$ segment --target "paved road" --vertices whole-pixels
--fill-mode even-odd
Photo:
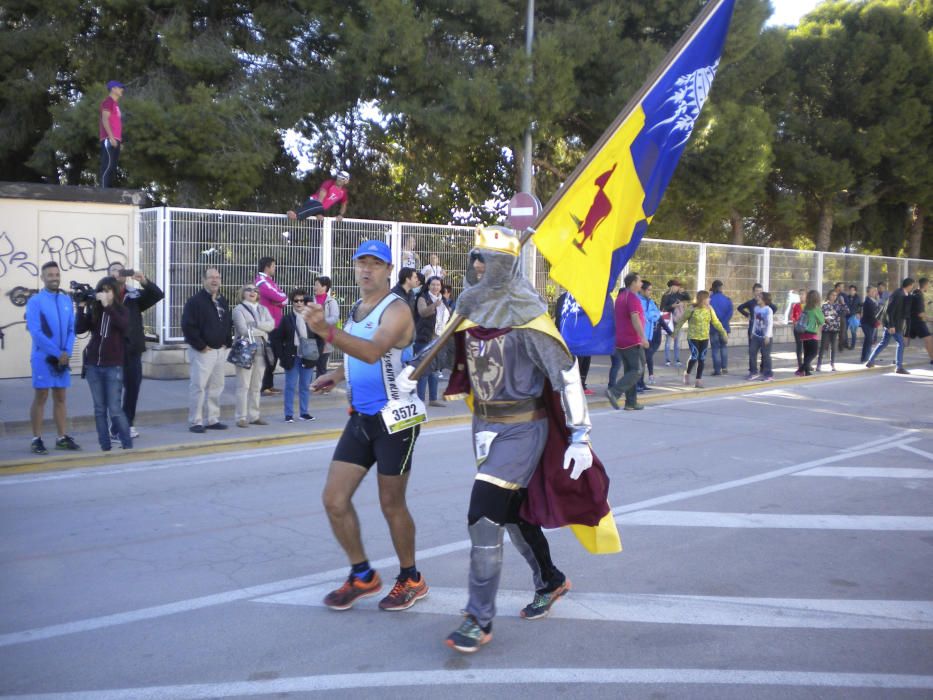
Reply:
[[[537,697],[543,692],[565,698],[933,698],[933,411],[933,372],[917,369],[911,377],[865,373],[831,382],[756,387],[741,395],[698,397],[634,414],[599,410],[594,415],[596,446],[613,478],[611,497],[626,549],[621,555],[588,556],[564,529],[550,534],[555,560],[572,578],[574,589],[546,621],[524,622],[516,613],[531,597],[528,567],[509,547],[493,643],[474,656],[463,657],[442,646],[465,599],[468,544],[464,521],[471,474],[467,426],[449,425],[426,430],[418,444],[410,492],[418,533],[419,564],[432,589],[430,597],[406,613],[380,613],[373,598],[342,614],[328,611],[319,600],[346,575],[346,562],[332,539],[319,499],[332,442],[0,478],[0,610],[0,695],[50,698],[363,697]],[[373,481],[367,479],[357,499],[369,554],[388,580],[397,572]]]

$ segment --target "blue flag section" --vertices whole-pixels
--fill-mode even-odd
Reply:
[[[648,220],[654,215],[708,95],[717,70],[733,12],[734,0],[724,0],[694,35],[642,100],[641,106],[645,116],[645,125],[631,146],[634,163],[645,192],[643,211]]]
[[[628,150],[644,196],[634,218],[635,226],[617,239],[622,245],[613,249],[606,288],[606,301],[601,319],[594,327],[583,307],[576,303],[565,304],[568,313],[561,313],[560,330],[572,353],[580,355],[594,355],[611,353],[614,346],[614,329],[613,306],[609,293],[614,287],[616,280],[637,249],[673,175],[680,157],[707,98],[717,71],[736,0],[713,0],[714,6],[701,23],[691,28],[691,32],[668,57],[661,73],[629,116],[617,129],[621,131],[632,118],[643,118],[643,124],[632,140]],[[575,291],[572,285],[565,284],[572,295]],[[560,263],[566,268],[567,263],[565,258]],[[588,261],[581,259],[579,264],[586,265]],[[583,294],[585,290],[581,288],[576,294]]]

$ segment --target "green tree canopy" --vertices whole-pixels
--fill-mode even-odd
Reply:
[[[319,0],[142,0],[8,0],[0,10],[0,178],[94,185],[98,166],[97,110],[111,78],[125,81],[123,183],[174,205],[285,211],[339,167],[353,173],[351,215],[439,223],[493,219],[517,187],[525,128],[533,123],[534,188],[543,201],[555,191],[699,13],[704,0],[638,0],[631,2],[537,0],[533,56],[525,55],[525,0],[376,0],[336,3]],[[933,135],[932,0],[841,0],[823,3],[794,29],[762,28],[772,9],[766,0],[738,0],[717,81],[651,228],[650,236],[787,245],[808,236],[819,248],[922,252],[933,200],[930,160]]]

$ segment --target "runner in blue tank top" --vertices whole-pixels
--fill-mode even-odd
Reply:
[[[383,411],[391,401],[404,398],[395,382],[410,357],[415,325],[408,303],[389,291],[392,269],[390,248],[382,241],[364,241],[354,255],[356,280],[361,294],[342,330],[326,323],[322,306],[307,304],[303,316],[310,329],[345,354],[344,365],[317,378],[311,386],[313,392],[327,392],[346,378],[351,414],[333,455],[322,499],[334,534],[347,555],[352,568],[347,581],[324,598],[325,605],[335,610],[347,610],[360,598],[377,595],[382,589],[380,577],[370,566],[362,543],[359,521],[351,499],[371,466],[376,462],[380,501],[400,563],[400,572],[390,593],[379,602],[382,610],[405,610],[429,593],[427,584],[415,566],[415,526],[406,502],[406,491],[414,447],[419,431],[418,425],[389,432]]]

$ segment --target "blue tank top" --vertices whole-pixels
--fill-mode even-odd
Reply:
[[[401,393],[396,383],[396,379],[404,367],[405,363],[414,356],[410,345],[404,349],[392,348],[375,363],[370,364],[344,353],[345,376],[347,383],[349,401],[354,410],[362,414],[374,415],[383,409],[390,399],[401,399]],[[359,304],[358,301],[344,326],[344,331],[354,337],[366,340],[371,340],[379,326],[383,314],[388,306],[396,300],[405,301],[394,293],[390,293],[373,308],[367,316],[359,321],[354,321],[353,314]]]

